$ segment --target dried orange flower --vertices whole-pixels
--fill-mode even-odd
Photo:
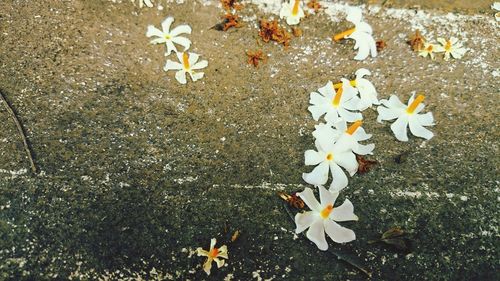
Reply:
[[[317,12],[318,14],[318,12],[321,7],[320,3],[316,0],[312,0],[307,3],[307,7],[314,10],[316,14]]]
[[[232,9],[239,10],[241,10],[243,7],[243,5],[238,3],[237,4],[238,0],[220,0],[221,3],[224,9],[228,11]]]
[[[377,42],[376,40],[376,44],[377,52],[383,51],[382,50],[387,47],[387,45],[385,41],[383,40],[378,40]]]
[[[247,51],[246,53],[248,57],[248,64],[250,64],[254,66],[254,67],[258,67],[259,61],[265,62],[267,59],[267,58],[263,53],[261,50],[258,50],[254,52],[252,51]]]
[[[302,36],[303,33],[301,29],[297,27],[292,27],[292,32],[295,37],[298,37]]]
[[[223,25],[222,29],[223,31],[227,31],[229,28],[233,27],[237,28],[241,27],[241,23],[239,21],[239,17],[240,16],[229,13],[222,17],[224,19],[222,23]]]
[[[291,39],[291,35],[283,28],[278,26],[278,24],[277,20],[270,21],[262,20],[260,22],[260,26],[259,35],[262,39],[266,43],[272,40],[284,45],[285,47],[289,46],[289,43]]]
[[[419,51],[423,49],[424,47],[425,39],[421,34],[419,30],[417,29],[414,35],[410,37],[410,39],[408,42],[414,51]]]
[[[359,174],[363,174],[369,171],[373,166],[378,164],[378,161],[374,160],[369,160],[365,158],[361,155],[356,154],[356,159],[358,163],[358,172]]]
[[[297,209],[304,209],[305,205],[304,201],[298,196],[297,197],[297,193],[293,193],[290,195],[283,192],[278,192],[278,196],[288,203],[291,206]]]

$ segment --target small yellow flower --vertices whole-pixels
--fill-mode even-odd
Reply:
[[[445,49],[441,46],[431,43],[424,43],[424,48],[419,52],[419,56],[425,57],[430,56],[431,59],[434,60],[434,52],[443,52],[444,50]]]
[[[228,246],[224,245],[219,248],[215,248],[216,240],[214,237],[211,241],[209,252],[204,250],[200,247],[196,249],[198,256],[205,256],[208,258],[207,259],[203,265],[203,268],[207,275],[210,275],[210,271],[212,266],[212,261],[216,262],[218,268],[222,267],[223,266],[225,262],[223,259],[228,259],[228,254],[227,247]]]
[[[446,60],[446,61],[450,59],[450,54],[454,59],[459,59],[465,54],[467,50],[463,47],[462,43],[458,42],[458,38],[452,37],[448,40],[443,39],[445,38],[438,38],[437,41],[441,44],[443,48],[439,52],[445,52],[444,56],[444,60]]]

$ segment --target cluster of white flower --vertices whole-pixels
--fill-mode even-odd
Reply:
[[[150,43],[153,44],[166,44],[167,50],[164,56],[168,56],[173,52],[175,53],[179,62],[176,62],[168,59],[164,68],[165,71],[173,70],[177,70],[175,77],[178,82],[182,84],[187,84],[186,74],[189,74],[192,80],[196,81],[200,79],[204,76],[203,72],[195,71],[204,68],[208,66],[208,62],[205,60],[198,61],[200,55],[193,53],[188,53],[187,51],[191,45],[191,41],[187,38],[179,35],[184,34],[191,34],[192,30],[189,25],[180,25],[170,30],[171,25],[174,21],[174,17],[167,17],[161,24],[162,30],[150,25],[147,28],[146,37],[154,37]],[[181,52],[177,51],[175,44],[181,45],[185,49]]]
[[[424,96],[419,94],[416,99],[412,94],[407,106],[401,103],[397,97],[393,95],[387,100],[378,101],[376,89],[373,84],[363,77],[371,74],[369,70],[363,68],[356,71],[356,80],[341,79],[341,83],[333,84],[330,80],[325,86],[310,94],[310,105],[308,109],[317,122],[322,116],[326,122],[316,125],[313,134],[315,141],[316,150],[306,150],[305,155],[305,165],[316,165],[312,172],[303,174],[304,181],[319,188],[320,199],[321,203],[315,199],[312,189],[308,188],[297,194],[312,211],[296,214],[295,219],[297,234],[308,229],[306,236],[317,245],[320,250],[326,250],[328,246],[325,237],[325,231],[331,239],[338,243],[350,242],[355,239],[355,233],[351,230],[340,226],[336,222],[357,220],[352,203],[347,199],[341,206],[333,207],[340,191],[348,186],[348,179],[343,168],[352,176],[359,170],[356,155],[363,155],[372,154],[375,144],[360,144],[371,137],[362,127],[362,114],[357,111],[362,111],[374,105],[380,105],[377,109],[379,115],[377,121],[397,119],[390,127],[399,141],[407,141],[407,125],[415,136],[427,139],[432,138],[433,134],[422,126],[434,125],[432,113],[418,114],[425,107],[422,103]],[[330,173],[332,177],[328,191],[324,186],[328,181]],[[349,127],[346,122],[354,122]]]

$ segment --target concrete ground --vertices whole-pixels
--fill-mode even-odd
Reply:
[[[342,246],[329,241],[331,249],[358,261],[373,274],[372,280],[499,280],[498,181],[498,128],[500,59],[498,28],[487,0],[473,7],[465,1],[439,6],[422,1],[404,5],[400,2],[354,1],[350,4],[364,4],[365,20],[372,25],[376,39],[383,39],[388,46],[375,58],[354,62],[353,42],[332,43],[330,36],[349,27],[342,12],[343,3],[325,3],[328,9],[302,20],[303,37],[292,38],[289,48],[258,40],[258,19],[278,17],[260,1],[247,2],[240,12],[244,26],[224,32],[211,29],[225,12],[216,2],[182,1],[187,3],[162,3],[163,9],[135,7],[130,1],[0,1],[0,89],[23,124],[39,173],[33,174],[16,127],[3,102],[0,111],[0,280],[267,280],[367,280],[366,275],[293,233],[295,228],[276,193],[300,191],[307,186],[300,176],[313,168],[304,165],[303,151],[314,148],[312,133],[315,123],[307,109],[310,93],[330,81],[351,77],[362,66],[372,71],[371,79],[382,99],[396,93],[404,101],[415,91],[426,94],[426,110],[433,112],[436,122],[433,139],[426,141],[412,136],[407,144],[396,140],[387,123],[376,123],[376,110],[364,110],[364,129],[373,134],[374,156],[380,165],[368,173],[349,178],[349,187],[340,197],[352,200],[359,222],[342,223],[356,232],[357,240]],[[193,27],[191,50],[210,62],[203,79],[180,86],[171,72],[163,72],[165,46],[151,45],[145,35],[147,25],[158,25],[168,15]],[[405,42],[418,27],[430,42],[439,37],[458,37],[469,50],[461,60],[422,59]],[[208,248],[211,237],[230,248],[228,264],[206,276],[201,267],[204,259],[193,253],[197,247]],[[394,225],[406,230],[412,250],[403,252],[381,243],[368,244]],[[248,65],[245,51],[261,49],[269,58],[257,68]],[[237,229],[242,233],[234,243],[229,239]]]

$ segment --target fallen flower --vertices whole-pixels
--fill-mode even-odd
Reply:
[[[497,11],[499,11],[495,13],[495,17],[496,21],[500,21],[500,2],[494,2],[491,6],[491,8]]]
[[[421,35],[420,30],[417,29],[414,35],[410,37],[410,39],[408,42],[412,48],[413,51],[420,51],[424,48],[425,38]]]
[[[380,52],[387,47],[387,43],[383,40],[380,40],[376,41],[376,46],[377,52]]]
[[[320,199],[321,203],[317,201],[311,189],[307,188],[298,194],[299,196],[311,210],[303,213],[297,213],[295,217],[296,229],[297,234],[302,232],[308,228],[306,235],[309,240],[316,244],[319,249],[324,251],[328,249],[328,244],[325,237],[325,231],[335,243],[345,243],[350,242],[356,239],[354,231],[341,226],[335,222],[352,221],[357,221],[358,217],[353,212],[353,204],[347,199],[339,207],[333,207],[338,196],[338,192],[331,192],[327,190],[322,186],[319,186]]]
[[[407,132],[407,127],[409,126],[411,133],[416,136],[429,140],[433,137],[433,133],[425,128],[424,126],[434,126],[434,119],[432,113],[430,112],[423,114],[417,114],[423,110],[425,106],[422,102],[426,98],[422,95],[418,95],[415,99],[413,93],[410,98],[407,106],[402,103],[394,94],[387,100],[381,100],[382,105],[377,108],[379,115],[377,121],[397,119],[391,126],[391,129],[394,133],[397,139],[401,141],[408,141]]]
[[[292,32],[295,37],[301,37],[303,33],[301,29],[297,27],[292,27]]]
[[[226,261],[222,259],[228,259],[228,252],[227,247],[228,246],[224,245],[219,248],[215,248],[216,241],[215,237],[211,239],[210,247],[209,251],[205,251],[200,247],[196,249],[198,257],[199,256],[205,256],[208,258],[207,259],[203,265],[203,268],[207,275],[210,275],[211,268],[212,266],[212,262],[215,261],[217,265],[218,268],[222,267]]]
[[[162,31],[151,25],[148,26],[146,36],[149,37],[159,37],[154,39],[149,43],[154,44],[161,44],[165,43],[167,47],[167,51],[165,54],[167,57],[172,51],[177,52],[177,50],[174,43],[178,44],[184,47],[184,53],[190,47],[191,41],[185,37],[178,35],[185,33],[190,34],[192,30],[189,25],[180,25],[176,27],[170,31],[171,24],[173,23],[174,19],[173,17],[168,17],[161,23],[163,31]]]
[[[377,92],[373,84],[368,80],[362,77],[367,75],[371,75],[371,73],[368,69],[362,68],[355,71],[356,78],[355,80],[351,80],[350,83],[351,86],[356,87],[360,95],[360,99],[357,108],[358,110],[362,111],[373,105],[371,104],[379,105],[380,103],[377,97]],[[337,83],[333,85],[336,90],[342,87],[342,83]]]
[[[304,12],[301,6],[301,1],[299,0],[290,0],[290,2],[288,3],[283,3],[280,12],[280,18],[286,18],[286,21],[288,25],[295,25],[299,24],[301,18],[305,17],[305,16]]]
[[[198,70],[208,66],[208,62],[206,60],[202,60],[198,62],[199,54],[182,52],[183,53],[176,53],[178,58],[179,62],[175,62],[171,60],[167,60],[166,64],[164,67],[164,71],[174,70],[178,70],[175,75],[177,81],[182,84],[186,84],[187,82],[186,77],[186,73],[188,73],[193,81],[193,82],[199,80],[204,76],[204,72],[197,72],[194,70]]]
[[[366,133],[364,129],[361,126],[363,121],[358,120],[348,127],[346,121],[341,119],[333,124],[335,130],[330,123],[315,125],[316,130],[312,133],[314,137],[322,143],[330,141],[334,141],[345,147],[349,147],[355,154],[362,155],[371,154],[375,146],[374,144],[363,145],[358,142],[362,141],[367,140],[373,135]]]
[[[342,39],[346,38],[353,39],[356,41],[354,48],[355,50],[358,49],[358,54],[353,58],[356,60],[365,60],[370,54],[373,58],[377,56],[377,52],[376,43],[372,35],[372,29],[370,25],[362,21],[362,12],[360,8],[356,7],[348,8],[347,15],[347,20],[353,23],[355,27],[335,35],[332,39],[337,42]]]
[[[152,6],[153,8],[153,4],[151,0],[139,0],[139,6],[141,9],[144,5],[145,4],[146,6],[151,8]],[[137,1],[135,0],[131,0],[132,3],[134,3]]]
[[[437,50],[434,52],[444,52],[444,60],[447,61],[450,59],[450,54],[453,58],[458,59],[460,59],[466,53],[467,49],[463,48],[463,47],[462,43],[458,42],[458,38],[452,37],[448,40],[443,39],[445,38],[438,38],[437,41],[442,45],[442,49]]]
[[[298,198],[297,193],[293,193],[290,195],[283,192],[278,192],[278,196],[285,201],[291,206],[297,209],[303,209],[305,205],[304,204],[303,200],[299,197]]]
[[[356,95],[356,90],[351,86],[349,81],[345,79],[341,79],[343,84],[335,93],[334,84],[330,81],[323,87],[318,89],[318,92],[312,92],[310,95],[310,105],[308,108],[312,115],[314,120],[318,121],[321,116],[325,115],[325,120],[330,123],[334,123],[340,118],[342,118],[348,122],[353,122],[362,119],[362,115],[359,113],[350,112],[358,109],[359,99]]]
[[[265,62],[267,59],[267,58],[260,49],[256,51],[247,51],[246,53],[248,57],[248,58],[247,62],[255,67],[258,67],[259,61]]]
[[[425,57],[430,56],[430,57],[433,61],[435,58],[433,53],[436,52],[443,52],[444,50],[444,48],[438,45],[437,45],[430,43],[424,43],[424,46],[422,50],[420,50],[419,55],[420,56]]]
[[[332,173],[332,181],[330,185],[330,191],[339,191],[347,186],[348,182],[347,177],[341,167],[345,168],[351,176],[355,174],[358,168],[358,164],[349,144],[345,142],[336,142],[333,140],[326,140],[322,138],[318,138],[315,142],[316,150],[308,150],[304,153],[305,161],[305,165],[317,165],[310,173],[303,173],[302,178],[308,183],[314,185],[324,185],[328,180],[329,173]]]

